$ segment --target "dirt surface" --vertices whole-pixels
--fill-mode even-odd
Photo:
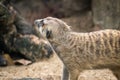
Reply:
[[[61,64],[62,64],[60,60],[54,56],[50,59],[49,60],[45,60],[38,62],[32,64],[27,66],[12,66],[4,67],[0,67],[0,80],[6,80],[4,79],[9,80],[15,80],[13,79],[17,80],[22,79],[22,80],[26,80],[25,78],[30,78],[28,79],[27,80],[37,80],[35,79],[41,80],[39,79],[46,80],[60,80],[61,68],[62,68]],[[30,79],[31,78],[33,79]]]
[[[42,61],[37,62],[31,65],[25,66],[12,66],[4,67],[0,67],[0,80],[60,80],[61,78],[62,68],[62,64],[61,62],[55,54],[53,57],[48,60],[48,58],[46,61],[46,59]],[[81,74],[80,72],[79,80],[117,80],[115,76],[113,76],[112,72],[108,69],[104,69],[100,70],[84,70]]]

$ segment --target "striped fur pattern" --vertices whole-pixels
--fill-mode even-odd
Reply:
[[[42,23],[39,19],[35,21],[36,25],[41,24],[42,24],[42,26],[38,26],[42,35],[48,38],[48,39],[57,53],[57,54],[63,62],[65,65],[70,75],[69,80],[77,80],[78,76],[79,76],[80,72],[86,69],[106,68],[108,68],[112,70],[113,72],[118,78],[120,80],[120,59],[120,31],[118,30],[113,30],[109,29],[105,30],[97,31],[86,33],[81,33],[73,32],[67,24],[61,20],[56,18],[48,17],[43,19],[42,18]],[[47,37],[47,32],[51,32],[49,35],[49,37]]]

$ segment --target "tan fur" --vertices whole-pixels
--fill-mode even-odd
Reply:
[[[57,53],[58,55],[61,59],[65,65],[67,69],[69,72],[70,76],[70,80],[77,80],[78,76],[80,72],[86,69],[106,68],[110,68],[115,74],[119,79],[120,80],[120,73],[119,75],[120,67],[120,31],[116,30],[110,30],[110,29],[98,31],[87,33],[81,33],[73,32],[67,24],[59,19],[50,17],[48,17],[43,19],[42,18],[43,22],[39,22],[42,20],[35,20],[36,24],[43,24],[43,26],[39,26],[39,29],[43,29],[39,31],[41,32],[41,34],[46,37],[46,33],[47,31],[51,31],[51,35],[48,39]]]

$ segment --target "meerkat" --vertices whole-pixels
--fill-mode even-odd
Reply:
[[[112,70],[116,77],[120,80],[120,32],[119,30],[115,30],[109,29],[97,31],[83,33],[81,32],[76,32],[72,31],[70,26],[69,26],[63,21],[57,18],[49,17],[42,19],[38,19],[33,22],[37,25],[42,36],[48,39],[48,40],[51,44],[59,57],[62,61],[69,73],[69,80],[77,80],[80,73],[81,72],[84,70],[89,69],[93,69],[108,68]],[[64,80],[66,80],[65,78]]]

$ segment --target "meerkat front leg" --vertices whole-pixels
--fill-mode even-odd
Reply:
[[[78,76],[80,72],[78,71],[80,70],[70,70],[69,73],[69,80],[78,80]]]
[[[70,74],[69,76],[69,80],[77,80],[78,78],[78,76],[73,74]]]
[[[69,80],[69,73],[66,67],[65,66],[64,64],[63,66],[62,79],[60,80]]]

